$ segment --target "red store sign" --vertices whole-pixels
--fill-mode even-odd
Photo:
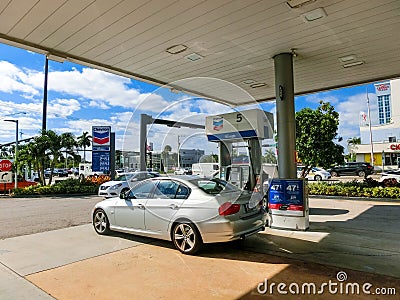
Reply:
[[[389,85],[385,84],[379,84],[381,85],[377,85],[376,88],[378,91],[385,91],[389,90]]]
[[[400,144],[391,144],[390,147],[391,150],[400,150]]]

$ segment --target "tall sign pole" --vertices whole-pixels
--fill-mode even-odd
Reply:
[[[371,119],[370,108],[370,104],[368,92],[368,88],[366,88],[367,104],[368,111],[369,127],[370,137],[371,153],[370,152],[371,158],[371,165],[374,166],[374,150],[373,146],[372,129]]]
[[[46,54],[45,62],[45,66],[44,75],[45,75],[44,82],[43,101],[42,124],[42,130],[46,130],[47,126],[47,96],[48,74],[48,58]]]

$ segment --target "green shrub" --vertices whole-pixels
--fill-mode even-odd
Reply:
[[[393,181],[386,183],[385,182],[381,183],[373,182],[371,180],[367,180],[363,182],[352,181],[350,182],[340,182],[336,183],[324,182],[309,184],[309,195],[328,195],[333,196],[356,197],[362,197],[385,198],[400,199],[400,188],[397,182],[395,184]]]
[[[53,185],[48,186],[44,186],[38,185],[25,188],[13,189],[14,195],[39,195],[62,194],[97,194],[98,189],[99,185],[86,180],[82,181],[75,179],[68,179],[57,182]]]

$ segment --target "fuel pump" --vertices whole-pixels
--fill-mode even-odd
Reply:
[[[264,139],[273,139],[273,114],[258,109],[206,117],[206,134],[209,141],[214,142],[218,142],[220,147],[220,163],[221,177],[242,189],[256,192],[252,196],[262,195],[264,199],[268,199],[268,222],[270,227],[281,229],[302,230],[307,230],[309,226],[309,214],[307,186],[306,182],[301,179],[283,178],[274,178],[277,171],[277,165],[270,179],[261,162],[262,153],[261,150],[261,141]],[[236,142],[246,142],[248,147],[249,161],[248,165],[236,165],[232,164],[232,143]]]

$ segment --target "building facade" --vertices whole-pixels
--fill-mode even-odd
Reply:
[[[356,161],[372,162],[371,155],[373,150],[373,163],[378,168],[386,167],[390,169],[398,168],[400,164],[400,79],[375,84],[375,90],[377,98],[377,116],[372,116],[370,121],[368,115],[365,111],[360,113],[360,129],[361,145],[355,145],[353,150],[356,154]],[[371,143],[371,136],[372,138],[372,146]]]
[[[180,149],[179,152],[180,167],[192,167],[192,164],[197,163],[198,163],[201,157],[205,154],[204,150],[194,149]]]

